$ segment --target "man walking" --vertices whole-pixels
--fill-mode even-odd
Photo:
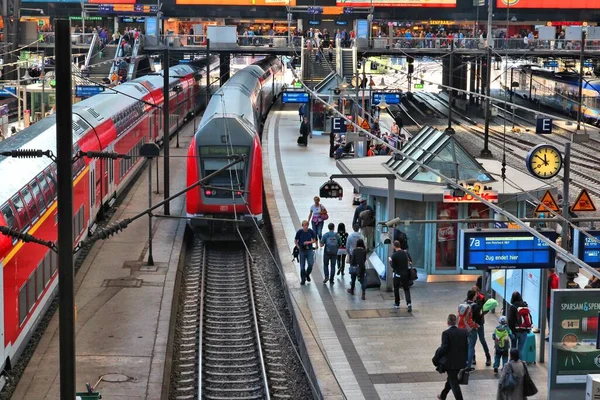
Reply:
[[[409,267],[410,261],[407,251],[401,249],[401,243],[397,240],[393,242],[394,252],[389,258],[393,272],[393,284],[395,301],[394,308],[398,309],[400,305],[399,289],[402,287],[404,291],[408,312],[412,312],[411,297],[409,284],[410,282],[410,271]]]
[[[364,211],[360,212],[359,217],[359,224],[361,228],[361,233],[365,239],[365,243],[367,247],[367,252],[372,252],[374,248],[374,234],[376,221],[375,218],[375,212],[371,207],[367,205]]]
[[[455,314],[449,314],[447,320],[449,328],[442,333],[442,342],[439,351],[439,357],[445,356],[447,361],[445,366],[447,374],[447,378],[445,386],[441,393],[437,397],[441,400],[445,400],[451,389],[456,400],[463,400],[462,392],[459,383],[458,376],[458,372],[464,368],[467,360],[468,345],[468,335],[466,331],[457,327],[457,318]]]
[[[301,285],[305,285],[305,281],[311,282],[310,275],[311,274],[314,262],[314,252],[313,245],[315,242],[316,236],[313,230],[309,228],[309,224],[307,220],[303,220],[302,223],[302,229],[298,230],[295,237],[295,243],[299,250]],[[308,268],[305,270],[306,263],[308,263]]]
[[[303,119],[303,120],[300,127],[300,133],[304,145],[307,146],[308,140],[308,138],[310,134],[310,127],[307,116],[305,115],[304,114]]]
[[[335,223],[329,223],[328,226],[329,231],[322,236],[321,243],[321,247],[325,247],[323,255],[323,265],[324,279],[323,283],[325,284],[329,281],[332,286],[334,284],[335,268],[337,260],[338,249],[341,245],[341,237],[335,231]]]

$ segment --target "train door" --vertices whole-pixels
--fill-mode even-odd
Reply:
[[[96,170],[95,166],[96,164],[93,160],[89,165],[89,189],[90,209],[89,216],[90,220],[88,226],[90,226],[94,223],[97,210],[97,205],[98,199],[96,199]]]
[[[108,172],[108,179],[107,192],[109,196],[114,196],[112,195],[116,192],[114,178],[114,172],[115,160],[111,159],[106,160]],[[112,152],[114,152],[114,143],[108,147],[107,151]]]

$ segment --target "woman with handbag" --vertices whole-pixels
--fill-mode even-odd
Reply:
[[[315,233],[317,237],[317,250],[319,247],[319,242],[322,238],[322,230],[324,225],[324,221],[329,218],[326,208],[320,203],[320,196],[314,196],[314,205],[311,205],[309,214],[308,219],[311,223],[312,229]]]
[[[526,400],[527,396],[533,396],[538,392],[528,372],[526,365],[519,358],[519,353],[518,349],[514,348],[510,350],[510,361],[503,367],[498,386],[498,390],[496,400]]]
[[[348,234],[346,231],[345,224],[343,223],[339,223],[337,228],[337,232],[341,239],[341,245],[338,250],[337,262],[338,268],[337,275],[340,275],[344,276],[345,268],[345,263],[347,250],[346,249]]]
[[[357,278],[361,284],[362,290],[361,300],[365,300],[367,283],[366,276],[366,270],[367,250],[363,239],[358,239],[356,246],[352,252],[350,258],[350,266],[349,270],[351,277],[350,289],[348,289],[348,293],[354,295],[354,290]]]

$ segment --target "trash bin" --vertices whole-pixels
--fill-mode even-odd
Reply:
[[[82,392],[80,393],[76,393],[76,400],[97,400],[102,399],[102,397],[99,392]]]

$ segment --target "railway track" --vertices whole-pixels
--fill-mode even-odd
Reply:
[[[285,382],[289,379],[281,369],[282,354],[273,329],[267,322],[262,329],[262,319],[268,306],[264,298],[264,289],[259,282],[253,283],[253,263],[242,244],[230,244],[226,247],[218,247],[212,243],[208,245],[195,238],[186,264],[182,281],[173,363],[170,398],[179,400],[190,399],[202,399],[213,400],[293,398]]]

